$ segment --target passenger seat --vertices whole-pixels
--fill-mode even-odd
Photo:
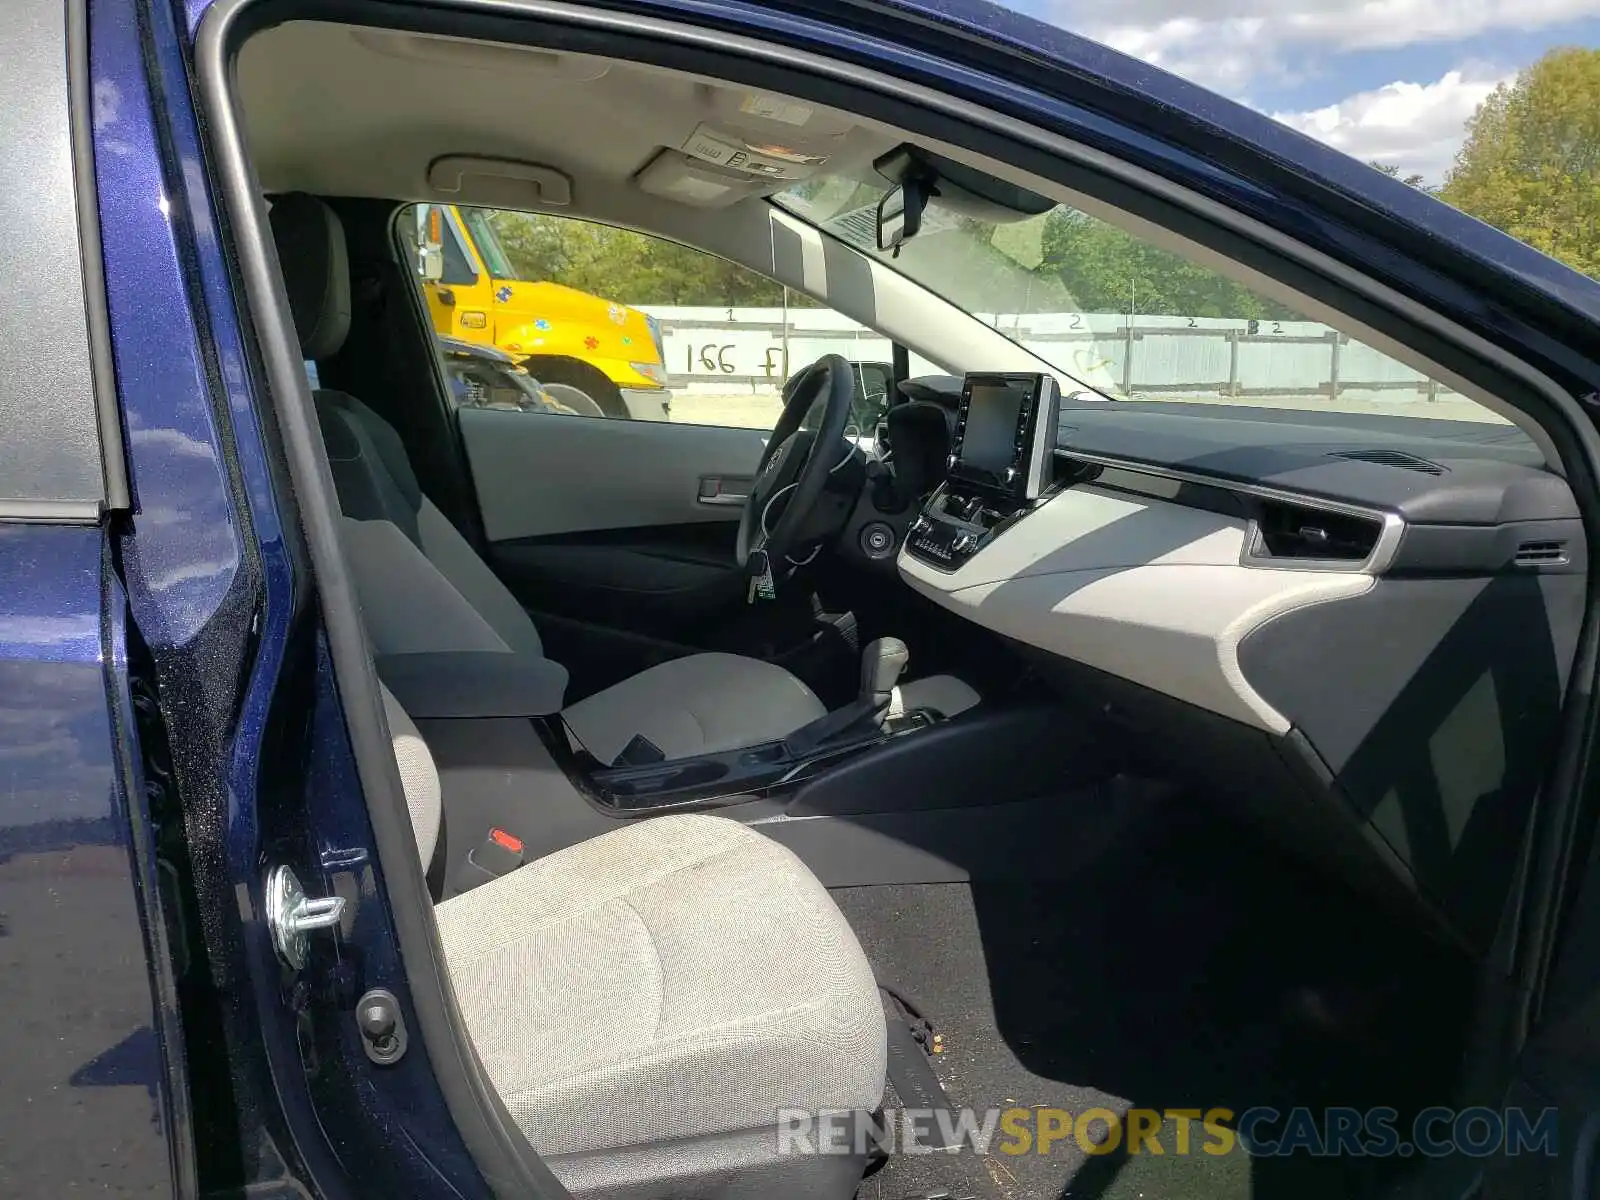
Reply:
[[[887,1052],[885,1021],[873,973],[854,934],[826,890],[792,852],[736,821],[685,813],[640,821],[550,855],[436,906],[437,926],[459,1005],[483,1065],[516,1123],[563,1184],[578,1196],[736,1200],[771,1197],[847,1200],[858,1187],[865,1163],[858,1157],[783,1152],[779,1110],[873,1112],[883,1099]],[[419,852],[426,866],[438,841],[440,782],[426,745],[397,700],[382,693]]]
[[[541,639],[526,610],[419,487],[399,433],[363,402],[342,392],[317,391],[318,417],[344,518],[344,546],[373,644],[380,655],[471,650],[506,650],[544,661]],[[643,738],[670,760],[780,740],[825,715],[827,710],[807,685],[779,665],[758,658],[725,653],[701,653],[655,665],[561,709],[567,731],[601,763],[612,764],[635,738]],[[350,325],[351,293],[343,230],[335,213],[317,198],[293,193],[276,199],[269,213],[303,357],[315,361],[339,353]]]

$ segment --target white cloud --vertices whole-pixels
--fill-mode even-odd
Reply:
[[[1278,120],[1355,157],[1398,165],[1402,175],[1419,173],[1433,184],[1441,181],[1461,143],[1466,121],[1502,79],[1468,69],[1450,71],[1434,83],[1395,82],[1374,90],[1353,95],[1334,104],[1309,111],[1271,114]]]
[[[1310,51],[1322,55],[1425,43],[1457,42],[1502,30],[1528,31],[1600,14],[1600,0],[1119,0],[1112,21],[1098,0],[1047,0],[1046,15],[1064,26],[1212,88],[1238,96],[1259,77],[1287,76],[1289,60]]]
[[[1119,51],[1144,60],[1217,91],[1238,94],[1261,70],[1260,46],[1267,23],[1260,17],[1232,18],[1208,23],[1192,17],[1178,17],[1152,25],[1120,25],[1095,31],[1092,36]]]
[[[1426,42],[1459,41],[1498,29],[1532,30],[1600,13],[1600,0],[1359,0],[1287,14],[1284,25],[1294,41],[1330,42],[1342,49],[1390,47]]]

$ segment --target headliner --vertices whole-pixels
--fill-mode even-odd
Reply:
[[[301,21],[268,29],[245,43],[238,63],[238,93],[251,152],[264,190],[468,203],[475,201],[470,179],[458,193],[429,185],[428,164],[454,154],[506,159],[552,166],[573,179],[571,212],[582,212],[587,192],[638,187],[630,179],[664,147],[680,148],[701,123],[710,123],[755,141],[773,141],[804,152],[826,154],[828,172],[870,171],[870,161],[900,140],[889,130],[810,102],[796,103],[777,119],[766,117],[773,95],[665,69],[584,55],[431,35]],[[761,180],[746,195],[772,193],[791,183]]]

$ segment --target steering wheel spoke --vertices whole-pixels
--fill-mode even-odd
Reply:
[[[755,550],[765,549],[771,562],[793,561],[790,552],[817,541],[811,519],[831,476],[847,459],[834,454],[832,448],[850,449],[843,439],[854,399],[854,378],[848,362],[838,355],[824,355],[792,378],[784,389],[784,406],[766,446],[741,517],[736,552],[739,563],[746,566]],[[819,399],[823,401],[821,418],[813,432],[802,429],[804,419]],[[816,549],[800,564],[815,558]]]

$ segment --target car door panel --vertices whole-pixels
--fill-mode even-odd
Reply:
[[[584,533],[492,543],[489,549],[494,567],[510,588],[540,611],[629,628],[663,630],[676,628],[711,606],[738,600],[743,579],[733,557],[734,531],[730,524],[704,522]]]
[[[763,430],[591,418],[464,408],[459,413],[460,428],[481,506],[487,539],[491,544],[531,538],[627,528],[715,523],[731,526],[739,518],[739,506],[701,501],[702,480],[724,479],[732,486],[752,476],[768,434]]]
[[[672,634],[708,611],[737,601],[741,577],[732,551],[743,499],[767,435],[765,431],[462,408],[459,423],[482,507],[489,561],[511,589],[536,612],[566,616],[592,624]]]

